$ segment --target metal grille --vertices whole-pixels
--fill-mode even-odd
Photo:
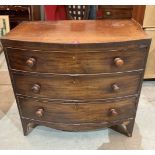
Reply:
[[[66,7],[68,19],[77,20],[88,19],[89,10],[89,6],[83,5],[70,5],[66,6]]]

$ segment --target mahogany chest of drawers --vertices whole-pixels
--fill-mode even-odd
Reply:
[[[68,21],[43,22],[41,21],[35,22],[24,22],[18,26],[1,39],[3,46],[16,99],[23,128],[24,135],[27,135],[31,129],[37,125],[43,125],[66,131],[85,131],[99,129],[106,127],[110,127],[115,130],[128,136],[132,135],[138,102],[140,94],[146,61],[151,40],[146,35],[136,22],[132,20],[106,20],[90,21],[85,20],[77,21],[72,20]]]

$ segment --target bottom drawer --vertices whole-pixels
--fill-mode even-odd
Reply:
[[[86,123],[107,122],[111,122],[116,120],[123,119],[131,117],[133,117],[135,113],[135,109],[136,98],[134,97],[126,99],[115,100],[107,101],[93,101],[86,103],[77,103],[54,101],[42,101],[35,99],[30,98],[18,97],[21,113],[22,111],[22,116],[28,118],[43,121],[59,123]]]

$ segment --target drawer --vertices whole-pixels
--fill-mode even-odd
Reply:
[[[50,76],[30,75],[14,74],[14,80],[16,88],[16,93],[19,94],[30,96],[46,98],[63,99],[99,99],[117,97],[132,95],[136,94],[139,88],[140,78],[141,78],[141,74],[130,73],[127,74],[105,75],[94,75],[76,76],[60,75]]]
[[[80,103],[74,103],[64,102],[66,103],[56,101],[52,102],[44,101],[40,101],[35,99],[27,98],[18,98],[20,104],[20,108],[22,113],[22,116],[27,118],[34,119],[42,121],[45,121],[59,123],[71,123],[69,124],[78,123],[88,123],[107,122],[111,122],[115,120],[125,119],[126,118],[133,117],[135,114],[135,108],[136,110],[135,103],[135,98],[131,98],[120,100],[116,100],[105,102],[106,101],[102,102]]]
[[[132,8],[133,10],[132,6],[121,6],[123,7],[119,6],[99,6],[99,10],[102,10],[102,16],[99,16],[98,19],[105,19],[103,18],[108,19],[130,19],[132,16]]]
[[[144,60],[146,56],[146,51],[141,49],[135,48],[137,49],[129,49],[125,50],[126,46],[124,46],[124,47],[110,51],[106,50],[101,51],[83,51],[79,50],[71,51],[46,51],[24,50],[8,48],[7,49],[7,54],[9,59],[10,65],[11,68],[17,70],[31,72],[49,73],[68,74],[91,74],[102,73],[121,72],[142,69],[144,66]]]

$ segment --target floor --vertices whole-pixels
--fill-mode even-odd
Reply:
[[[114,131],[110,129],[106,129],[98,131],[88,132],[80,132],[76,133],[72,132],[65,132],[56,130],[41,126],[36,127],[28,136],[23,136],[21,124],[13,92],[5,60],[4,54],[1,54],[0,57],[0,149],[88,149],[95,150],[97,149],[102,150],[113,149],[111,150],[117,149],[122,150],[129,149],[127,150],[134,149],[155,149],[155,88],[155,81],[148,81],[143,83],[142,91],[140,99],[139,104],[134,130],[133,137],[129,138]]]

